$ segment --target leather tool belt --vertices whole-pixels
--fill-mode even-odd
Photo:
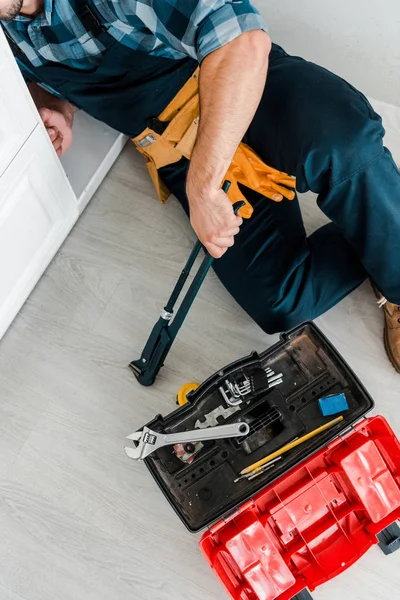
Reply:
[[[165,203],[171,193],[158,174],[158,169],[179,161],[184,157],[190,159],[196,140],[200,114],[199,89],[199,77],[200,69],[198,68],[170,103],[158,117],[149,119],[147,128],[139,135],[132,140],[138,150],[146,158],[146,164],[160,200]],[[228,193],[229,200],[233,203],[243,199],[247,204],[238,212],[244,218],[250,218],[253,212],[253,208],[243,196],[238,184],[242,184],[274,201],[279,202],[286,198],[291,201],[295,196],[294,190],[296,185],[295,178],[266,165],[261,159],[248,145],[241,143],[236,152],[224,180],[228,180],[232,183]]]

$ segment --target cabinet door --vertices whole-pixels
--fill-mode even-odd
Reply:
[[[31,136],[15,159],[0,179],[0,338],[5,331],[62,243],[78,217],[75,197],[60,164],[42,127],[38,127]]]
[[[0,177],[31,134],[39,121],[38,115],[32,103],[24,81],[13,58],[9,57],[8,54],[0,54]],[[2,44],[6,43],[3,38],[0,42]],[[3,46],[0,51],[4,53]],[[4,35],[0,29],[0,35]]]
[[[6,58],[8,59],[9,58],[13,56],[13,55],[3,31],[1,27],[0,28],[0,63],[3,63]]]

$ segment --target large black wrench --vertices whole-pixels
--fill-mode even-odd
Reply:
[[[146,386],[151,386],[154,382],[187,315],[212,264],[215,259],[207,252],[177,312],[172,320],[175,305],[185,284],[196,259],[202,247],[201,241],[197,241],[178,280],[168,301],[157,322],[154,326],[139,359],[132,361],[129,365],[140,384]],[[245,205],[245,201],[239,201],[232,206],[235,214]],[[226,194],[231,185],[229,181],[225,181],[222,189]]]

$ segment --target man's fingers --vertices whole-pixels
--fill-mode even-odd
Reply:
[[[47,132],[49,136],[51,141],[54,142],[56,139],[58,135],[58,131],[54,128],[50,127],[51,128],[47,128]]]
[[[217,259],[221,258],[227,251],[231,247],[234,245],[234,236],[224,237],[214,238],[212,241],[205,243],[205,247],[212,256]]]
[[[227,249],[228,248],[221,248],[211,243],[207,243],[209,244],[205,244],[205,246],[208,251],[215,259],[219,259],[220,258],[226,253]]]
[[[220,232],[220,236],[218,237],[229,237],[237,235],[240,231],[240,227],[243,223],[243,219],[239,216],[235,216],[233,221],[222,231]]]
[[[226,236],[229,237],[237,235],[240,231],[240,228],[238,227],[234,227],[236,228],[226,231]]]
[[[223,236],[219,237],[216,237],[212,239],[211,243],[216,246],[222,248],[227,248],[225,249],[232,247],[234,244],[234,237],[232,236]]]
[[[48,123],[48,122],[51,118],[54,112],[50,109],[46,108],[40,108],[39,111],[40,116],[44,124]]]
[[[225,222],[222,228],[221,234],[222,233],[225,235],[229,235],[231,231],[235,231],[235,229],[238,233],[238,230],[241,226],[243,224],[243,220],[240,216],[232,214]]]
[[[57,153],[60,149],[62,151],[63,140],[63,136],[61,135],[59,135],[53,142],[53,146]]]

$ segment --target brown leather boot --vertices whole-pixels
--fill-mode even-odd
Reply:
[[[397,372],[400,372],[400,306],[389,302],[374,287],[374,291],[378,299],[378,305],[383,309],[385,317],[384,342],[386,351],[390,360]]]

